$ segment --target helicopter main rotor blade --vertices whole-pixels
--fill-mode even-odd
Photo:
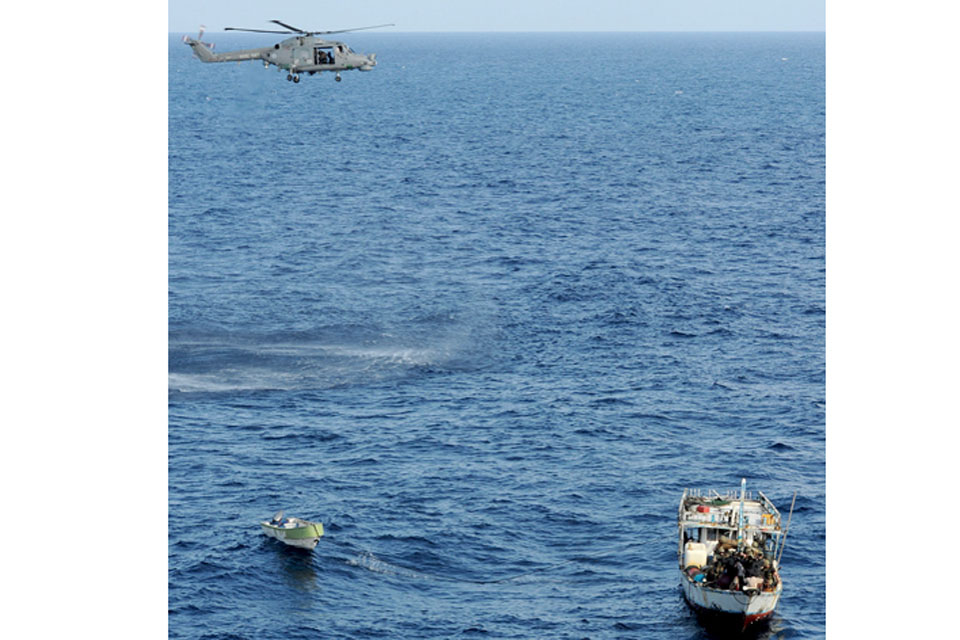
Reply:
[[[303,30],[284,23],[278,20],[270,20],[274,23],[284,27],[288,29],[293,32],[304,34],[310,33]]]
[[[285,31],[271,30],[249,29],[243,28],[225,27],[224,30],[229,30],[249,32],[264,33],[280,34],[289,35],[289,32]]]
[[[270,21],[288,29],[289,31],[254,29],[245,28],[225,27],[224,30],[242,31],[246,32],[278,34],[289,35],[292,33],[306,35],[321,35],[342,33],[370,29],[394,26],[394,24],[386,24],[339,30],[319,31],[306,31],[292,26],[277,20]]]
[[[386,27],[391,26],[396,26],[393,23],[378,25],[347,29],[325,31],[311,32],[312,34],[316,34],[320,35],[342,33],[354,31],[370,29]]]

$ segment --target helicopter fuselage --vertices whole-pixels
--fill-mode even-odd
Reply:
[[[285,70],[297,80],[300,73],[314,73],[328,71],[336,72],[339,81],[339,72],[348,70],[371,71],[376,65],[376,54],[358,54],[343,42],[322,39],[314,36],[303,35],[288,38],[270,47],[230,51],[222,53],[214,53],[206,43],[187,37],[183,39],[203,62],[223,62],[263,59],[265,66],[273,65]]]

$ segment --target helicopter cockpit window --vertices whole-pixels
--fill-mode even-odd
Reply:
[[[334,56],[332,47],[314,47],[314,64],[334,64]]]

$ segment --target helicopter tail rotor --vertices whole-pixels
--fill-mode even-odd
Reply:
[[[197,42],[211,49],[216,45],[213,43],[207,43],[202,41],[202,37],[205,32],[206,27],[204,25],[200,25],[199,29],[198,34],[195,40],[190,38],[186,35],[182,38],[183,42],[188,43],[191,41]]]
[[[206,47],[211,50],[215,47],[215,43],[207,43],[202,41],[202,37],[206,29],[205,25],[200,25],[198,35],[196,40]]]
[[[190,46],[193,50],[195,56],[205,61],[211,61],[215,59],[211,51],[215,48],[215,43],[202,42],[202,38],[206,27],[201,24],[199,30],[196,40],[187,36],[183,36],[182,41]]]

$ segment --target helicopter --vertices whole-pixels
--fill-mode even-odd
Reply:
[[[356,69],[360,71],[371,71],[376,65],[376,54],[362,54],[355,52],[343,42],[323,39],[315,36],[393,26],[389,24],[330,31],[306,31],[276,20],[271,21],[287,30],[283,31],[225,27],[224,31],[240,31],[292,35],[271,47],[238,50],[221,53],[213,53],[214,44],[202,42],[204,30],[202,25],[196,39],[184,36],[182,41],[192,48],[195,55],[203,62],[221,62],[255,60],[262,60],[265,68],[275,64],[279,71],[288,70],[287,80],[296,83],[300,83],[300,74],[305,72],[310,75],[327,71],[335,72],[335,81],[341,82],[341,71]]]

